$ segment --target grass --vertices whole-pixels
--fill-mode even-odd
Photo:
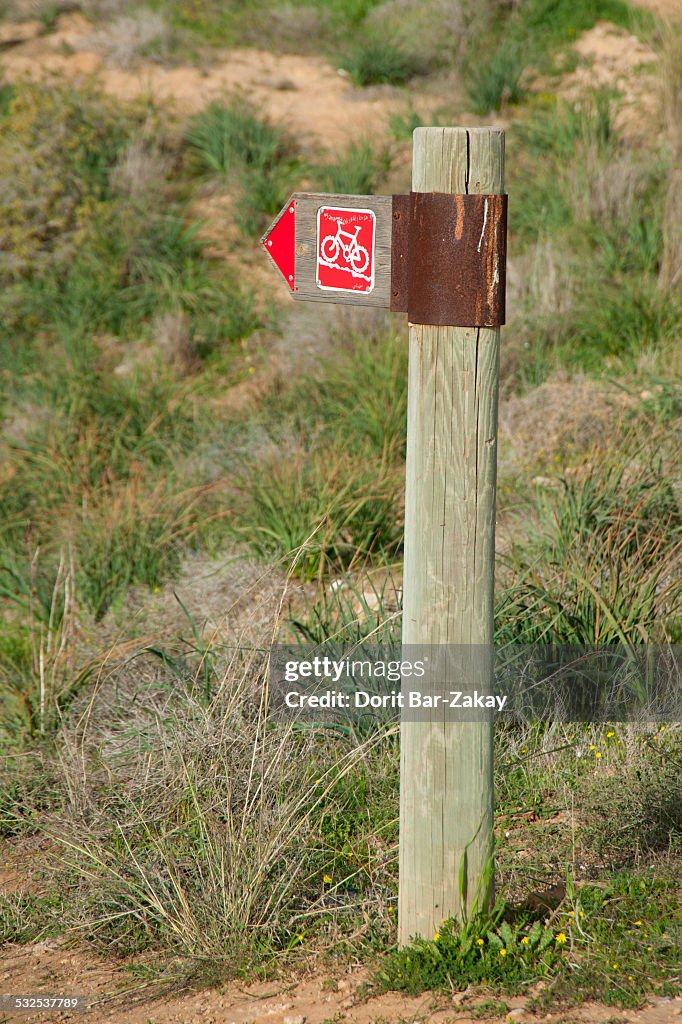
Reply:
[[[524,58],[519,50],[505,44],[490,62],[473,66],[470,71],[468,81],[468,94],[472,107],[477,114],[484,115],[494,110],[498,110],[505,104],[519,104],[524,97],[525,92],[521,84],[521,77],[525,67]]]
[[[295,152],[292,141],[241,103],[234,102],[229,106],[213,104],[195,118],[187,133],[187,141],[200,167],[223,178],[238,178],[242,186],[241,217],[243,227],[247,230],[257,230],[264,214],[273,215],[278,212],[290,193],[296,174],[300,172],[300,161]]]
[[[390,155],[387,149],[377,152],[370,142],[353,142],[336,163],[317,167],[307,167],[295,148],[293,140],[261,118],[240,102],[229,105],[213,104],[194,119],[187,133],[187,142],[198,166],[212,176],[233,183],[236,177],[240,184],[241,192],[238,217],[243,230],[248,234],[254,234],[266,224],[265,218],[277,214],[299,180],[308,172],[319,182],[319,188],[334,192],[361,194],[374,193],[381,178],[390,169]]]
[[[12,129],[0,143],[0,167],[14,159],[16,145],[44,147],[40,130],[48,114],[66,153],[58,185],[44,178],[36,200],[14,205],[26,221],[36,203],[41,210],[57,204],[68,218],[61,223],[60,240],[72,237],[77,250],[54,248],[45,232],[30,234],[31,248],[20,249],[30,263],[3,296],[4,325],[0,343],[6,374],[1,382],[4,414],[28,409],[30,423],[8,452],[8,471],[14,483],[0,498],[5,523],[0,544],[0,563],[26,594],[32,590],[30,565],[39,547],[47,579],[66,550],[74,560],[79,601],[99,620],[133,582],[157,586],[179,565],[180,554],[194,533],[200,504],[207,515],[206,489],[167,473],[197,434],[193,398],[187,404],[178,380],[247,335],[260,323],[250,296],[236,287],[230,274],[205,260],[195,225],[188,224],[180,208],[164,201],[165,172],[161,170],[160,192],[140,198],[112,187],[120,168],[120,158],[133,127],[96,97],[29,87],[17,92],[9,111]],[[142,339],[148,352],[151,372],[134,364]],[[87,230],[78,226],[88,208]],[[169,322],[181,325],[169,338]],[[101,145],[100,131],[107,131],[106,145]],[[41,159],[57,159],[50,149]]]
[[[648,161],[624,146],[613,126],[613,96],[598,92],[579,108],[563,103],[538,104],[511,132],[510,149],[518,152],[509,186],[516,198],[510,214],[510,228],[517,242],[541,269],[541,295],[536,288],[529,291],[523,311],[526,345],[516,372],[527,386],[537,385],[558,365],[595,374],[608,370],[636,372],[637,361],[644,352],[655,358],[673,351],[680,327],[682,311],[677,293],[659,288],[658,279],[664,251],[661,212],[668,171],[664,152]],[[547,275],[547,258],[554,252],[561,270]],[[590,275],[581,274],[580,267],[587,261],[591,269]]]
[[[671,482],[661,467],[641,460],[641,451],[631,450],[630,460],[587,470],[584,475],[556,481],[557,486],[538,490],[536,501],[537,518],[527,541],[518,540],[511,551],[512,584],[502,593],[498,613],[501,641],[535,643],[549,639],[553,642],[587,644],[662,642],[676,638],[673,632],[682,594],[677,566],[682,553],[682,520]]]
[[[244,497],[235,529],[238,537],[245,539],[255,553],[267,560],[281,561],[303,579],[313,579],[325,573],[340,572],[373,555],[380,558],[395,553],[401,545],[400,521],[395,514],[398,502],[399,478],[390,467],[336,452],[333,448],[317,449],[311,458],[305,450],[291,451],[285,462],[279,453],[246,470]]]
[[[342,156],[335,164],[318,168],[315,173],[320,182],[320,188],[333,193],[360,195],[375,194],[382,179],[390,169],[391,157],[387,149],[378,152],[370,142],[366,141],[351,144]]]
[[[403,85],[423,70],[421,63],[409,52],[395,45],[386,39],[369,37],[358,43],[345,59],[344,66],[349,73],[354,84],[359,87],[382,84],[395,86]]]

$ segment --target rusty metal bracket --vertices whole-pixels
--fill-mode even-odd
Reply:
[[[393,195],[393,224],[391,263],[391,311],[407,312],[410,323],[464,327],[494,327],[505,323],[507,195],[412,193],[408,195]]]

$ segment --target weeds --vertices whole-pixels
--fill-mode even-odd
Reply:
[[[520,375],[537,384],[556,363],[598,374],[604,366],[632,372],[641,353],[659,354],[671,351],[680,328],[682,309],[676,294],[659,289],[658,278],[663,255],[662,202],[667,170],[661,154],[645,162],[623,147],[612,125],[612,97],[600,92],[580,109],[561,104],[546,110],[539,109],[515,130],[522,149],[520,164],[529,172],[512,183],[517,203],[511,215],[511,227],[524,243],[533,243],[541,253],[561,247],[563,291],[555,299],[563,304],[561,318],[549,311],[544,316],[535,303],[524,311],[532,339],[521,362]],[[580,275],[579,265],[587,260],[592,269],[590,276]]]
[[[92,663],[81,666],[74,664],[74,641],[77,629],[75,605],[75,575],[73,567],[62,558],[57,569],[47,621],[39,621],[32,630],[7,632],[0,654],[0,735],[4,735],[7,749],[12,749],[18,739],[20,748],[24,743],[44,741],[56,733],[70,705],[87,684],[96,666]]]
[[[384,766],[374,779],[363,763],[380,752],[376,742],[364,745],[361,753],[335,754],[320,764],[320,741],[289,726],[270,724],[265,719],[267,689],[261,688],[266,667],[262,653],[230,655],[212,700],[199,706],[189,694],[173,708],[165,702],[162,680],[137,692],[136,707],[141,720],[132,729],[124,698],[116,735],[110,732],[102,753],[114,774],[154,750],[155,773],[125,772],[128,782],[105,787],[93,819],[88,811],[79,828],[57,834],[66,860],[88,885],[87,930],[96,943],[123,954],[150,948],[232,965],[230,972],[245,971],[255,959],[267,961],[273,954],[292,955],[314,935],[322,932],[332,906],[357,921],[354,907],[360,892],[370,892],[376,850],[361,837],[376,834],[363,811],[366,798],[386,772]],[[166,706],[163,732],[145,729],[147,750],[138,743],[146,712],[155,709],[160,696]],[[176,737],[169,747],[164,737]]]
[[[402,85],[422,71],[421,65],[414,56],[385,39],[369,37],[358,44],[346,57],[344,65],[350,74],[355,85],[361,87],[379,84]]]
[[[494,110],[498,110],[506,103],[519,104],[523,98],[524,94],[520,81],[524,66],[524,62],[520,52],[502,45],[491,61],[471,68],[468,79],[468,93],[473,110],[479,114],[484,115]]]
[[[299,162],[294,153],[292,142],[280,131],[258,117],[241,103],[228,106],[213,104],[195,118],[187,134],[187,141],[201,166],[220,176],[236,175],[242,183],[242,221],[245,228],[250,230],[259,224],[258,214],[276,214],[287,199]]]
[[[592,644],[619,642],[627,644],[664,640],[678,613],[682,596],[679,568],[682,545],[680,510],[668,480],[654,467],[640,465],[633,459],[629,467],[621,463],[583,477],[561,480],[558,489],[540,490],[537,497],[538,528],[528,546],[518,544],[511,555],[515,580],[503,594],[498,611],[501,636],[511,641]]]
[[[338,162],[330,166],[319,168],[318,173],[322,187],[334,193],[362,195],[369,195],[375,193],[381,179],[390,169],[391,159],[387,149],[378,154],[370,142],[353,143]]]
[[[0,185],[3,195],[4,217],[0,271],[6,280],[16,280],[22,273],[39,271],[72,257],[89,235],[91,222],[96,219],[101,203],[108,198],[108,172],[126,141],[126,131],[123,120],[112,104],[97,97],[84,98],[73,90],[26,85],[9,95],[5,92],[7,114],[0,122]]]
[[[353,459],[330,450],[319,450],[310,456],[301,451],[292,453],[283,461],[281,454],[261,463],[259,472],[252,471],[245,487],[245,497],[235,531],[262,558],[282,560],[304,579],[313,579],[328,571],[341,571],[373,555],[380,557],[397,551],[401,542],[400,519],[395,515],[398,496],[398,480],[389,467]]]
[[[501,903],[491,917],[478,917],[462,927],[445,921],[432,941],[418,940],[389,957],[375,979],[379,987],[399,989],[415,994],[428,989],[463,989],[474,980],[497,992],[516,993],[531,981],[551,979],[540,994],[530,1004],[536,1010],[556,1005],[557,1000],[573,1001],[592,998],[623,1007],[641,1006],[643,977],[662,994],[677,988],[667,980],[673,961],[674,938],[664,930],[674,928],[674,884],[671,878],[651,879],[644,875],[622,874],[603,888],[570,888],[574,896],[553,916],[552,925],[507,911],[507,919],[499,923],[505,909]],[[645,910],[653,897],[661,902],[662,915],[654,926]]]
[[[329,439],[355,452],[366,451],[368,443],[378,457],[393,461],[404,457],[406,434],[407,400],[407,347],[403,338],[379,332],[373,337],[352,337],[338,344],[333,361],[323,363],[320,373],[309,382],[305,382],[296,389],[294,404],[296,408],[303,408],[314,423],[319,424]],[[372,379],[372,389],[362,387],[361,381]]]
[[[552,63],[558,48],[571,43],[601,19],[624,27],[632,31],[637,24],[651,24],[651,18],[635,12],[624,0],[530,0],[513,8],[506,18],[499,18],[489,33],[489,44],[492,54],[488,59],[478,50],[468,63],[468,78],[469,96],[475,110],[481,115],[498,108],[504,102],[518,102],[524,94],[519,83],[524,67],[545,73],[557,72]]]

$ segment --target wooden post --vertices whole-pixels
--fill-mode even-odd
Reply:
[[[403,645],[493,645],[495,507],[499,357],[499,329],[410,326],[403,625]],[[431,939],[446,917],[462,918],[474,905],[485,906],[491,894],[490,874],[493,837],[493,736],[491,723],[447,722],[442,711],[434,711],[428,721],[411,721],[405,711],[401,731],[399,942],[403,944],[416,935]],[[504,132],[493,128],[420,128],[414,132],[413,191],[490,194],[503,192]],[[474,657],[475,671],[489,677],[491,661]],[[460,680],[437,679],[446,693]],[[491,653],[491,647],[461,650]]]

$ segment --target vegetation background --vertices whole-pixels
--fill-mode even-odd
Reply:
[[[293,189],[365,193],[409,190],[412,129],[422,123],[505,126],[510,203],[509,322],[503,332],[498,503],[497,634],[498,642],[682,643],[680,443],[682,415],[682,31],[677,0],[634,7],[622,0],[313,0],[301,3],[154,0],[145,6],[98,0],[70,4],[5,0],[0,7],[0,940],[7,985],[87,991],[106,1014],[124,1000],[127,1021],[148,1021],[150,995],[214,985],[232,1007],[230,979],[307,977],[314,959],[323,976],[313,996],[301,982],[291,1005],[317,1020],[438,1019],[459,1000],[458,1019],[628,1020],[654,999],[651,1021],[672,1021],[680,988],[680,730],[671,724],[499,727],[496,737],[498,904],[493,913],[395,951],[399,745],[394,728],[304,730],[270,722],[263,700],[268,648],[275,639],[399,637],[406,394],[406,329],[402,317],[291,303],[259,252],[258,237]],[[162,1019],[188,1020],[198,1004],[174,996]],[[206,1003],[217,1020],[232,1019],[214,994]]]

